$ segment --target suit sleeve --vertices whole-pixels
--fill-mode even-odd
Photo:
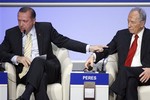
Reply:
[[[50,23],[51,31],[50,29],[51,36],[50,36],[53,43],[59,47],[61,48],[61,47],[74,51],[84,53],[86,53],[86,45],[88,44],[75,40],[74,40],[62,35],[63,34],[60,34],[55,30],[51,24]]]
[[[4,39],[0,46],[0,60],[4,62],[11,62],[11,58],[14,56],[11,52],[11,47],[9,42],[9,38],[10,38],[8,34],[7,35],[7,31],[6,30],[6,34]]]
[[[118,48],[117,45],[117,41],[118,35],[116,34],[113,38],[109,44],[106,45],[110,48],[108,49],[107,49],[102,52],[97,53],[96,51],[95,55],[96,53],[96,59],[95,63],[96,63],[102,59],[105,58],[109,57],[108,56],[108,55],[116,53]],[[117,31],[117,33],[118,33],[118,32]]]

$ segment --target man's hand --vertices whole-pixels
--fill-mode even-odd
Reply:
[[[108,46],[95,45],[90,45],[89,51],[92,52],[103,52],[104,48],[108,48]]]
[[[22,56],[18,56],[17,58],[17,62],[23,64],[25,67],[29,67],[31,63],[30,59],[26,57]]]
[[[139,75],[140,79],[140,80],[142,83],[146,83],[150,78],[150,68],[143,68],[144,71]]]
[[[94,60],[94,56],[92,54],[87,60],[85,64],[85,69],[90,69],[88,68],[89,66],[93,67]]]

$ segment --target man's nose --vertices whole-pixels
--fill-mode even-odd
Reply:
[[[21,27],[24,25],[22,21],[20,21],[19,24]]]
[[[23,26],[23,24],[24,23],[20,22],[20,26]]]
[[[128,25],[129,29],[131,27],[131,23],[129,21]]]

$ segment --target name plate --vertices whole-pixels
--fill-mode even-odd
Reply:
[[[0,84],[7,84],[8,83],[7,74],[6,72],[0,72]]]
[[[73,85],[83,85],[85,81],[86,82],[95,82],[96,85],[108,85],[109,83],[109,77],[108,73],[90,73],[84,72],[86,73],[82,72],[84,73],[80,72],[72,72],[71,75],[71,83],[70,81],[71,85],[75,84]]]

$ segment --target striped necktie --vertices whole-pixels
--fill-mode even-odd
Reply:
[[[24,49],[24,56],[30,59],[31,57],[31,50],[32,46],[31,35],[29,32],[26,37]],[[21,78],[26,75],[29,69],[29,66],[24,66],[22,71],[19,75],[20,79]]]

